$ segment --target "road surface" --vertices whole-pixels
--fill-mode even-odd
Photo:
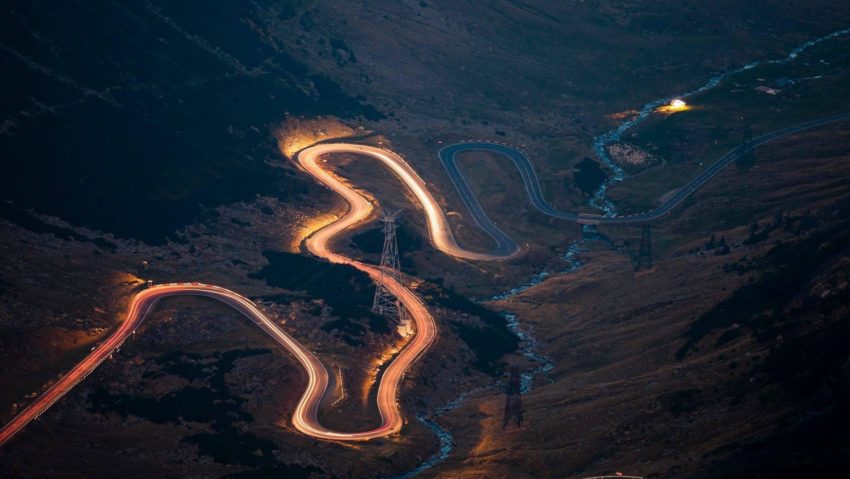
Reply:
[[[316,255],[335,262],[350,262],[347,258],[330,252],[319,245],[327,245],[329,239],[345,229],[366,219],[373,209],[371,203],[332,174],[321,167],[320,157],[335,153],[344,153],[368,156],[378,160],[397,176],[413,195],[422,208],[426,217],[431,242],[439,250],[451,256],[472,260],[503,260],[519,254],[519,248],[501,248],[489,253],[474,252],[460,247],[454,239],[445,214],[428,189],[425,183],[402,157],[388,150],[371,146],[348,143],[321,143],[302,150],[297,157],[299,164],[318,180],[344,197],[351,207],[348,215],[343,219],[315,234],[307,241],[308,249]]]
[[[537,175],[528,157],[521,151],[511,146],[499,143],[480,141],[472,141],[449,145],[439,150],[439,156],[460,197],[467,207],[476,223],[495,241],[494,255],[506,254],[518,248],[514,241],[494,224],[482,209],[457,165],[457,157],[461,152],[482,151],[500,154],[510,159],[520,172],[523,182],[532,205],[544,214],[556,218],[590,224],[626,224],[646,222],[657,219],[670,211],[749,150],[780,138],[807,130],[850,119],[850,113],[843,113],[809,121],[761,135],[748,144],[738,146],[730,151],[687,183],[673,195],[651,211],[632,215],[611,217],[591,214],[559,211],[547,202],[543,196]]]
[[[322,168],[316,160],[325,153],[354,152],[377,156],[386,155],[387,163],[416,193],[428,213],[433,236],[450,251],[456,244],[445,226],[445,218],[421,180],[402,160],[381,150],[353,145],[335,145],[331,147],[320,145],[303,151],[299,156],[299,163],[320,181],[341,195],[350,205],[349,213],[311,235],[306,242],[310,252],[331,262],[348,264],[366,273],[375,281],[381,283],[401,301],[413,322],[416,334],[385,369],[378,386],[377,405],[382,423],[375,429],[357,432],[333,431],[321,425],[317,418],[318,408],[328,388],[329,378],[327,370],[315,355],[279,327],[249,300],[235,292],[220,287],[195,283],[178,283],[154,286],[138,293],[132,298],[126,318],[116,330],[79,363],[0,429],[0,448],[30,422],[37,418],[87,376],[124,343],[160,299],[172,296],[204,296],[223,302],[250,319],[293,355],[308,374],[308,384],[293,414],[292,422],[295,428],[307,435],[326,440],[359,441],[387,436],[398,432],[404,423],[397,399],[398,387],[406,370],[430,345],[436,336],[436,324],[427,309],[413,292],[389,275],[382,275],[379,268],[352,260],[330,250],[327,244],[340,232],[367,219],[372,209],[371,203],[364,197],[335,178]]]
[[[454,239],[443,211],[428,190],[426,184],[400,156],[387,150],[364,145],[340,143],[322,143],[302,150],[297,157],[298,163],[319,181],[342,196],[349,205],[349,211],[339,219],[313,233],[306,241],[307,248],[313,254],[331,262],[348,264],[369,275],[373,280],[386,286],[403,304],[413,320],[416,334],[385,370],[378,387],[377,404],[382,423],[373,430],[354,432],[333,431],[322,426],[317,419],[318,408],[328,388],[328,371],[314,354],[285,332],[245,297],[224,288],[196,283],[176,283],[154,286],[138,293],[132,298],[126,318],[116,330],[70,371],[59,379],[0,430],[0,448],[32,421],[37,418],[88,375],[125,342],[160,299],[172,296],[204,296],[223,302],[249,318],[296,358],[308,375],[308,384],[293,414],[292,424],[302,433],[321,439],[350,441],[367,440],[394,434],[402,428],[403,420],[397,400],[398,387],[405,371],[430,346],[437,334],[435,322],[427,309],[413,292],[389,275],[383,275],[378,267],[355,261],[331,250],[328,245],[337,234],[369,219],[373,209],[371,202],[321,166],[322,156],[339,153],[364,155],[377,159],[400,179],[416,198],[425,213],[432,245],[445,253],[460,258],[474,260],[503,260],[516,256],[520,250],[510,237],[499,229],[484,212],[457,166],[456,155],[466,151],[487,151],[502,154],[511,159],[519,170],[532,204],[544,214],[571,221],[612,224],[635,223],[653,220],[667,213],[749,149],[785,136],[850,118],[850,114],[841,114],[806,122],[757,137],[751,143],[731,150],[652,211],[625,217],[607,217],[558,211],[543,198],[537,176],[527,156],[515,148],[498,143],[470,142],[450,145],[440,150],[439,155],[458,192],[475,220],[497,243],[489,254],[462,249]]]

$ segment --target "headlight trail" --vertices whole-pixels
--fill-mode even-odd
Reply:
[[[471,260],[506,260],[521,253],[516,245],[498,249],[491,253],[483,253],[467,250],[459,246],[454,238],[443,210],[434,198],[423,181],[402,157],[388,150],[366,145],[341,143],[325,143],[315,145],[302,150],[297,157],[299,164],[310,174],[343,197],[349,204],[351,209],[346,217],[313,235],[308,241],[308,249],[315,254],[334,262],[349,262],[350,260],[340,255],[329,252],[325,248],[313,245],[318,242],[325,246],[331,237],[364,220],[372,210],[372,205],[367,199],[343,183],[319,165],[318,159],[324,155],[342,153],[354,154],[368,156],[378,160],[397,176],[413,195],[424,211],[432,244],[441,251],[451,256]]]
[[[399,155],[384,149],[357,144],[331,143],[318,144],[302,150],[297,157],[298,163],[316,179],[342,196],[349,205],[349,211],[342,217],[322,227],[305,240],[310,253],[334,263],[348,264],[369,275],[372,280],[382,284],[400,300],[412,318],[416,333],[385,370],[378,387],[377,402],[381,423],[376,429],[358,432],[333,431],[321,425],[317,418],[318,408],[328,388],[329,376],[326,368],[313,353],[279,327],[249,300],[235,292],[220,287],[195,283],[174,283],[155,286],[137,293],[131,300],[126,318],[110,336],[0,429],[0,448],[86,377],[131,336],[160,299],[173,296],[204,296],[223,302],[250,319],[295,357],[308,374],[308,384],[293,414],[292,425],[306,435],[326,440],[361,441],[396,434],[404,423],[397,400],[400,381],[413,363],[434,341],[437,331],[433,317],[414,293],[389,275],[382,275],[378,267],[354,260],[329,249],[330,241],[340,233],[368,219],[373,207],[365,197],[339,180],[319,165],[318,159],[325,155],[339,153],[364,155],[377,159],[396,175],[412,193],[424,211],[432,244],[447,255],[470,260],[506,260],[521,253],[516,244],[487,217],[456,165],[456,155],[465,151],[488,151],[508,156],[518,167],[533,205],[544,214],[570,221],[594,224],[627,224],[654,220],[667,213],[748,150],[783,137],[848,119],[850,114],[843,113],[809,121],[759,136],[749,143],[733,149],[695,177],[664,203],[648,212],[625,217],[607,217],[558,211],[545,201],[532,165],[522,152],[507,145],[482,142],[473,142],[450,145],[440,150],[440,157],[460,195],[475,220],[497,243],[492,253],[473,252],[460,247],[454,239],[443,211],[418,175]]]
[[[377,404],[382,423],[375,429],[357,432],[334,431],[321,425],[317,419],[318,409],[328,388],[329,376],[326,368],[313,353],[279,327],[248,299],[225,288],[197,283],[177,283],[154,286],[137,293],[131,300],[126,318],[108,338],[0,429],[0,446],[4,445],[30,422],[41,415],[87,376],[114,352],[133,334],[149,312],[161,298],[175,296],[204,296],[223,302],[251,320],[294,356],[307,373],[308,383],[293,414],[292,425],[306,435],[326,440],[361,441],[391,435],[400,431],[404,423],[397,399],[399,386],[404,374],[415,360],[430,346],[436,336],[436,324],[427,309],[413,292],[388,275],[382,275],[378,268],[352,260],[329,249],[328,244],[337,234],[367,219],[373,207],[366,198],[338,181],[315,163],[315,156],[303,153],[299,158],[310,173],[343,196],[350,206],[349,213],[320,229],[307,239],[308,249],[314,254],[335,263],[346,263],[369,275],[374,281],[382,283],[404,305],[414,324],[416,333],[385,370],[378,387]],[[429,219],[442,212],[419,180],[417,198],[430,199]],[[412,171],[398,170],[412,181],[419,178]]]

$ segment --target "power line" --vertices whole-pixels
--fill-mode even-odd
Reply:
[[[400,210],[390,213],[386,213],[382,216],[384,241],[379,269],[381,278],[377,285],[373,301],[372,311],[398,323],[402,322],[403,307],[396,296],[392,294],[384,284],[384,278],[390,278],[400,282],[400,264],[396,234],[396,219],[401,211]]]

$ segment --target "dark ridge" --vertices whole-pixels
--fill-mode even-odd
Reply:
[[[102,238],[91,238],[79,234],[71,229],[56,226],[45,222],[36,216],[6,201],[0,201],[0,217],[9,221],[23,228],[38,234],[51,234],[59,239],[86,242],[90,242],[103,249],[110,251],[114,251],[118,248],[116,244]]]
[[[0,14],[1,41],[8,49],[0,52],[0,87],[4,92],[0,105],[11,127],[0,138],[0,192],[21,206],[61,218],[70,223],[153,244],[164,244],[181,227],[203,220],[203,212],[218,205],[253,199],[257,194],[288,199],[310,190],[311,183],[289,171],[270,167],[266,161],[280,157],[271,129],[288,115],[332,115],[342,118],[383,119],[382,112],[350,95],[329,78],[314,73],[258,35],[250,26],[275,22],[248,4],[219,0],[205,2],[203,10],[170,1],[154,7],[145,3],[99,2],[52,2],[38,0],[14,5],[15,14]]]

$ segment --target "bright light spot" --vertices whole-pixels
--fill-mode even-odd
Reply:
[[[678,112],[690,110],[692,108],[684,100],[677,98],[662,106],[657,109],[658,112],[670,114]]]

